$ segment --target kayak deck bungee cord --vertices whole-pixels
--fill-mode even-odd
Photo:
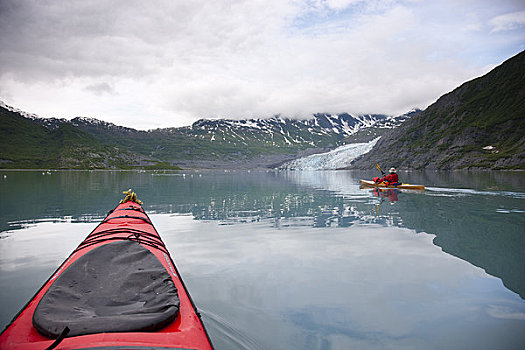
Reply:
[[[124,192],[128,195],[116,208],[110,211],[106,217],[71,254],[11,322],[0,336],[0,349],[193,349],[213,349],[212,344],[198,312],[166,247],[132,190]]]

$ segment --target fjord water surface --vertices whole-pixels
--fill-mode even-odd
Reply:
[[[401,181],[428,185],[426,192],[377,191],[359,188],[359,179],[378,175],[373,172],[332,171],[192,172],[183,173],[86,171],[35,172],[1,171],[0,176],[0,323],[5,326],[56,268],[121,198],[121,191],[132,187],[138,194],[169,249],[197,305],[217,349],[496,349],[522,349],[525,341],[525,183],[522,173],[400,173]]]

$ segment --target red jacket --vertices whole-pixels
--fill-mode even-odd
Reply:
[[[387,183],[387,185],[399,182],[398,179],[398,174],[396,173],[391,173],[385,176],[384,176],[382,180]]]

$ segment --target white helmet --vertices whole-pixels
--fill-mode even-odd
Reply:
[[[389,173],[395,173],[396,171],[397,170],[393,167],[389,169]]]

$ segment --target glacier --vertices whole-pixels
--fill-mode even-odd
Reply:
[[[357,143],[347,144],[325,153],[311,155],[306,157],[293,160],[281,166],[281,169],[296,170],[334,170],[348,166],[355,158],[370,151],[381,137],[378,137],[371,141],[366,143]]]

